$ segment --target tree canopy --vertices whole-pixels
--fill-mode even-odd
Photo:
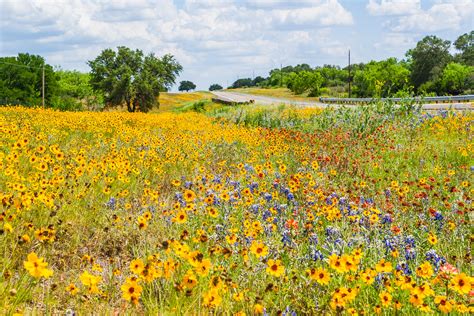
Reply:
[[[193,82],[185,80],[186,81],[181,81],[178,90],[181,91],[188,91],[193,90],[197,87],[196,86]]]
[[[176,61],[172,55],[165,55],[161,58],[158,58],[152,53],[145,56],[141,50],[133,50],[123,46],[118,46],[116,51],[109,48],[104,50],[95,59],[87,62],[91,69],[90,77],[90,82],[94,90],[102,92],[106,103],[116,106],[125,104],[129,112],[134,112],[138,110],[146,112],[158,103],[157,99],[159,95],[160,91],[165,91],[171,87],[175,82],[177,76],[182,70],[182,66]]]
[[[58,89],[57,78],[51,65],[45,63],[44,58],[38,55],[33,55],[25,53],[21,53],[16,57],[0,57],[0,94],[2,103],[13,103],[29,105],[41,105],[42,101],[42,68],[44,64],[45,82],[45,105],[50,106]]]
[[[217,84],[213,84],[209,87],[209,91],[221,90],[224,88],[221,85]]]
[[[449,50],[451,44],[449,40],[444,40],[435,36],[427,36],[418,42],[415,48],[409,50],[406,54],[410,61],[411,73],[411,79],[414,86],[417,89],[423,84],[438,77],[447,63],[451,60],[451,56]]]

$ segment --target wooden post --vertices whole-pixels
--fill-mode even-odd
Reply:
[[[44,109],[45,105],[45,76],[44,69],[44,65],[43,63],[42,72],[42,106]]]

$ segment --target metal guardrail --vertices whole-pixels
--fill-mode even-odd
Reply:
[[[422,97],[400,98],[327,98],[321,97],[319,98],[320,102],[325,103],[368,103],[380,100],[385,101],[390,101],[397,102],[409,100],[412,101],[431,103],[442,103],[461,102],[465,102],[474,101],[474,95],[458,95],[456,96],[449,96],[427,97]]]

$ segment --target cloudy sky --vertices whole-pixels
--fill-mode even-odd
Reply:
[[[102,49],[122,45],[161,55],[167,53],[172,53],[185,68],[178,80],[190,80],[196,83],[199,89],[207,89],[211,83],[230,84],[238,78],[260,75],[266,76],[270,69],[289,64],[307,63],[313,66],[327,64],[346,65],[349,47],[353,62],[365,62],[373,59],[378,60],[392,56],[403,58],[405,52],[424,36],[433,34],[454,41],[459,35],[474,30],[474,0],[296,0],[290,1],[266,0],[34,0],[0,0],[0,56],[11,56],[23,51],[44,56],[49,64],[58,65],[65,69],[89,70],[86,61],[94,58]]]

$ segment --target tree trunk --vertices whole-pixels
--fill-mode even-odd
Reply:
[[[128,112],[133,112],[135,111],[134,107],[135,108],[134,106],[132,109],[131,102],[132,101],[128,100],[126,102],[127,104],[127,108]]]

